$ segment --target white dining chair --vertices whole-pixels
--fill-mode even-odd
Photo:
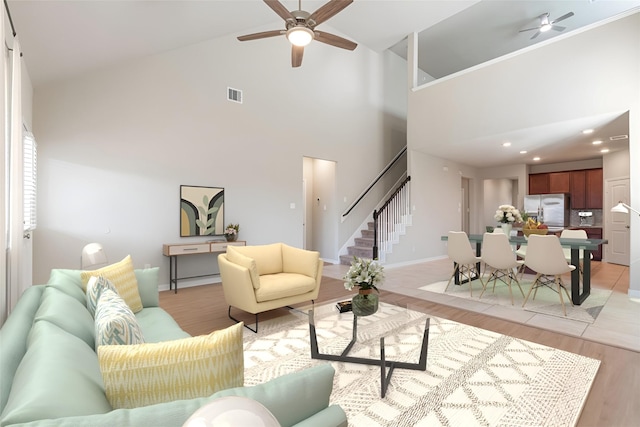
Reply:
[[[573,271],[576,267],[566,262],[562,248],[559,239],[556,235],[539,235],[531,234],[528,239],[528,247],[526,252],[525,263],[526,266],[536,272],[536,277],[523,303],[523,308],[530,297],[532,291],[534,291],[533,298],[534,300],[539,287],[547,287],[558,293],[563,310],[563,313],[566,317],[566,309],[562,293],[563,290],[569,300],[573,306],[573,302],[562,280],[561,275]]]
[[[561,232],[560,238],[581,239],[588,239],[588,236],[585,230],[574,230],[566,229]],[[582,278],[583,270],[582,266],[584,259],[584,251],[580,249],[579,254],[579,269],[580,275]],[[563,246],[563,254],[564,252],[566,262],[570,264],[571,262],[571,249]],[[593,259],[593,255],[594,254],[590,253],[590,259]]]
[[[524,263],[523,259],[518,261],[509,242],[509,238],[503,233],[485,233],[483,237],[482,252],[482,260],[485,265],[485,274],[488,267],[492,270],[488,279],[484,284],[484,288],[480,296],[480,299],[486,290],[489,283],[493,280],[493,291],[495,294],[495,287],[498,279],[507,285],[510,293],[512,306],[514,303],[512,288],[512,283],[514,280],[524,298],[524,293],[522,289],[515,273]]]
[[[457,272],[461,283],[464,276],[469,283],[470,293],[472,297],[472,281],[479,278],[484,290],[484,285],[477,265],[482,261],[481,257],[476,256],[466,233],[462,231],[450,231],[448,234],[448,241],[447,245],[449,258],[454,262],[454,270],[445,288],[445,293]]]

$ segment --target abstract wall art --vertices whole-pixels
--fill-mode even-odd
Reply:
[[[180,185],[180,237],[186,237],[191,236],[222,235],[224,232],[224,188],[214,187],[192,186]]]

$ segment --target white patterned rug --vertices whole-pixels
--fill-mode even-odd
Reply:
[[[532,294],[524,307],[521,307],[525,299],[516,284],[512,282],[512,290],[515,304],[511,305],[511,299],[507,285],[498,281],[493,292],[493,281],[487,285],[487,289],[480,299],[482,285],[479,280],[474,280],[472,284],[473,288],[473,297],[470,296],[469,285],[465,284],[457,286],[452,282],[445,293],[446,281],[437,282],[418,288],[423,290],[482,302],[488,304],[494,304],[558,317],[565,318],[558,294],[553,290],[547,287],[539,288],[534,300]],[[567,318],[587,323],[594,323],[594,322],[612,293],[610,290],[591,288],[590,294],[581,305],[572,306],[563,292]],[[525,296],[529,292],[533,279],[526,276],[520,283]],[[571,293],[569,284],[568,292]]]
[[[380,367],[350,363],[313,360],[310,356],[308,316],[294,309],[283,317],[260,323],[259,334],[246,331],[244,340],[245,368],[245,385],[252,385],[321,363],[332,363],[336,371],[331,403],[339,404],[346,412],[351,426],[575,426],[598,369],[600,361],[560,350],[431,316],[426,371],[395,369],[385,398],[380,397]],[[385,335],[385,352],[388,360],[417,362],[426,318],[425,314],[382,303],[381,311],[371,316],[358,319],[358,343],[348,355],[375,358],[379,357],[379,333]],[[338,314],[334,305],[316,306],[316,324],[320,352],[339,354],[351,338],[353,315],[349,313]]]

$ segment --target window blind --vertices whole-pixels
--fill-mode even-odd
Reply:
[[[24,175],[23,180],[24,231],[31,231],[36,229],[37,223],[36,207],[37,177],[37,144],[34,137],[31,133],[26,133],[23,140],[24,155],[23,156],[24,167],[23,171]]]

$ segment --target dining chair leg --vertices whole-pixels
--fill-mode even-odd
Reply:
[[[560,276],[556,275],[555,277],[555,281],[557,286],[557,290],[560,300],[563,309],[563,313],[566,318],[566,308],[564,303],[564,299],[563,299],[561,287],[563,288],[560,283]]]
[[[532,291],[533,291],[535,287],[537,292],[537,285],[538,281],[541,276],[541,274],[539,273],[537,273],[536,277],[530,288],[528,293],[527,294],[523,303],[522,307],[524,307]],[[534,297],[535,299],[535,295],[534,293]]]
[[[512,274],[513,278],[518,286],[520,290],[523,297],[525,296],[521,286],[520,282],[517,277],[517,274],[515,275]]]
[[[508,286],[509,291],[511,299],[511,304],[514,305],[514,300],[511,285],[512,284],[511,273],[509,273],[508,278],[509,279]]]

